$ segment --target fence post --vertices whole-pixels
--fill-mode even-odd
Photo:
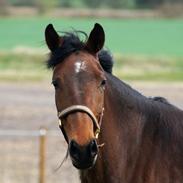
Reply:
[[[45,164],[46,154],[45,156],[46,148],[46,136],[47,130],[45,128],[41,128],[40,130],[40,134],[39,141],[40,141],[39,148],[39,183],[45,183]]]

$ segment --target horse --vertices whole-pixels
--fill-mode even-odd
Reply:
[[[183,111],[170,103],[162,97],[149,98],[143,95],[113,75],[112,71],[113,65],[113,58],[108,50],[104,50],[105,34],[104,29],[100,24],[96,23],[88,36],[84,33],[87,40],[81,40],[78,31],[66,32],[61,35],[57,33],[52,24],[47,25],[45,32],[45,41],[50,51],[50,56],[47,62],[47,66],[53,70],[52,83],[55,89],[55,101],[58,114],[59,126],[68,145],[68,152],[73,165],[79,170],[80,174],[81,183],[183,183]]]

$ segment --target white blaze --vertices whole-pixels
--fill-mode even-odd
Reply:
[[[85,70],[86,66],[84,62],[80,60],[76,62],[75,65],[75,72],[78,73],[82,71],[83,70]]]

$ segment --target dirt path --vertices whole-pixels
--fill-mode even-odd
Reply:
[[[0,118],[1,120],[0,125],[0,129],[13,129],[32,130],[36,130],[43,126],[50,130],[56,130],[60,134],[57,124],[56,112],[54,102],[54,91],[51,85],[46,83],[28,84],[22,84],[20,83],[16,84],[8,83],[10,84],[2,83],[0,85]],[[66,145],[61,134],[60,137],[53,137],[48,140],[49,141],[47,157],[47,175],[47,182],[79,183],[77,172],[77,170],[72,167],[70,161],[67,161],[61,169],[57,173],[53,173],[55,168],[57,167],[60,161],[64,158],[66,151]],[[172,103],[183,109],[183,83],[168,83],[164,84],[158,83],[131,83],[131,86],[135,88],[142,93],[147,96],[164,96]],[[6,151],[4,154],[4,159],[5,165],[0,167],[0,172],[6,172],[6,177],[9,176],[12,165],[7,165],[10,157],[12,158],[12,154],[9,154],[13,147],[17,148],[17,146],[24,151],[25,144],[29,142],[26,141],[16,145],[11,139],[8,142],[10,146],[8,146],[6,141]],[[26,181],[24,180],[20,181],[18,178],[16,182],[18,174],[14,169],[12,169],[11,176],[15,181],[11,183],[17,182],[22,183]],[[24,164],[31,163],[32,159],[35,159],[35,155],[29,155],[27,151],[25,157],[31,156],[29,160],[28,157]],[[28,182],[34,183],[36,181],[31,181],[31,175],[30,176],[29,171],[25,174],[26,180],[30,179]],[[16,169],[21,169],[22,164],[17,162]],[[0,140],[0,145],[2,145],[4,141]],[[32,145],[31,147],[32,141],[29,147],[31,151]],[[22,161],[22,159],[18,159],[15,161]],[[3,158],[2,153],[0,149],[0,153]],[[2,183],[6,183],[0,179]],[[13,151],[19,151],[17,149]],[[0,176],[5,176],[4,174]],[[9,156],[7,157],[7,153]],[[20,172],[22,173],[22,169]],[[16,147],[12,146],[15,145]]]

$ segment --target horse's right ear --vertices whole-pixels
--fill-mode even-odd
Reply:
[[[86,49],[92,53],[92,54],[96,54],[103,48],[105,40],[105,33],[102,26],[100,24],[96,23],[94,26],[94,27],[90,34],[87,42],[86,43]]]
[[[47,26],[45,30],[45,40],[48,47],[51,51],[53,51],[60,46],[61,42],[61,39],[55,30],[52,24],[51,24],[47,25]]]

